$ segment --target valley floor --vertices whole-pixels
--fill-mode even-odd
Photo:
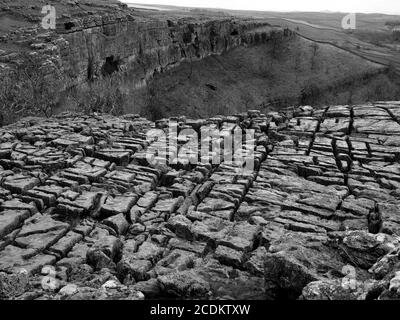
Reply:
[[[336,47],[325,44],[320,44],[297,37],[277,44],[270,42],[260,45],[247,47],[241,46],[218,56],[212,56],[199,61],[186,63],[157,75],[149,82],[148,87],[138,92],[131,92],[129,80],[121,81],[121,86],[129,97],[124,105],[125,113],[138,112],[154,120],[166,117],[184,115],[196,118],[202,118],[217,115],[228,115],[253,109],[259,109],[264,112],[271,110],[276,110],[295,105],[307,105],[320,106],[336,104],[354,104],[377,100],[400,100],[400,89],[396,79],[389,76],[386,69],[381,65],[372,63]]]

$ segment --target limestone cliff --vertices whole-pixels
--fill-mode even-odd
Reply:
[[[55,40],[61,64],[66,73],[79,81],[120,70],[128,70],[138,80],[134,83],[139,87],[143,85],[147,79],[157,72],[161,72],[177,65],[184,61],[191,61],[198,60],[213,54],[220,54],[225,51],[242,44],[251,44],[265,41],[274,36],[289,36],[291,32],[271,27],[267,24],[260,21],[229,18],[209,19],[197,19],[183,18],[172,20],[146,19],[129,14],[109,16],[93,17],[86,19],[67,21],[58,24],[57,31],[59,38]]]
[[[194,12],[180,12],[159,13],[132,9],[116,1],[85,0],[65,1],[56,0],[52,2],[56,13],[56,30],[44,30],[41,23],[43,18],[42,7],[48,2],[40,0],[33,6],[27,6],[23,0],[7,1],[0,3],[0,21],[3,25],[0,31],[0,70],[9,66],[18,61],[20,52],[38,53],[43,57],[49,72],[54,72],[54,68],[62,71],[79,82],[108,73],[123,69],[131,71],[137,79],[136,85],[140,86],[156,72],[160,72],[177,65],[184,60],[192,61],[201,59],[212,54],[219,54],[241,44],[251,44],[264,41],[273,36],[283,37],[283,29],[273,28],[263,20],[236,17],[229,15],[219,15],[211,12],[207,15]],[[285,35],[291,35],[288,31]]]

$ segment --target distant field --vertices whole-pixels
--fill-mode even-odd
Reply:
[[[328,42],[350,51],[367,59],[386,65],[393,64],[396,69],[400,72],[400,52],[394,48],[392,48],[383,44],[378,46],[370,42],[359,40],[355,32],[350,32],[342,30],[338,30],[326,29],[322,30],[305,24],[292,22],[282,19],[269,19],[272,23],[286,26],[297,31],[301,35],[314,40],[319,41]]]
[[[276,13],[270,12],[272,13],[264,13],[276,17],[298,20],[302,20],[312,24],[333,28],[343,31],[342,30],[341,22],[343,18],[348,13],[326,13],[310,12]],[[356,16],[357,28],[361,30],[388,31],[387,26],[384,24],[388,21],[399,20],[400,16],[393,15],[377,14],[365,14],[358,13]]]
[[[172,9],[166,8],[165,8],[154,6],[135,4],[127,3],[128,7],[140,9],[144,9],[160,11],[169,11]]]
[[[271,12],[259,13],[242,13],[235,11],[235,14],[256,15],[260,18],[262,17],[268,22],[274,25],[284,26],[296,31],[300,35],[316,41],[330,43],[367,59],[386,66],[392,65],[400,75],[400,50],[399,52],[400,39],[397,41],[391,39],[391,30],[386,24],[387,22],[400,20],[400,16],[396,16],[377,14],[357,14],[356,25],[356,31],[343,30],[340,23],[346,14],[340,13],[277,13]]]

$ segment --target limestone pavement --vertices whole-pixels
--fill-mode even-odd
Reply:
[[[28,118],[0,130],[0,298],[5,299],[209,299],[399,299],[399,246],[400,220],[398,216],[400,203],[400,102],[378,102],[373,104],[356,106],[334,106],[318,109],[303,107],[265,114],[255,110],[240,114],[197,120],[180,117],[152,122],[133,114],[124,116],[63,114],[50,119]],[[178,121],[180,129],[208,126],[221,129],[220,145],[223,149],[223,136],[237,128],[255,129],[254,171],[237,174],[244,163],[149,165],[146,159],[146,150],[160,141],[146,139],[146,132],[152,128],[167,128],[169,120]],[[173,157],[189,138],[179,140],[177,150],[160,149],[158,153]]]

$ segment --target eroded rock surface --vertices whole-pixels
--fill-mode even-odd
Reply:
[[[373,105],[328,107],[322,110],[305,107],[280,113],[262,114],[257,111],[196,121],[181,117],[154,123],[133,114],[119,118],[106,115],[89,116],[65,114],[49,119],[26,119],[0,130],[0,297],[6,299],[149,299],[171,298],[202,299],[397,299],[400,291],[399,233],[400,181],[400,102],[381,102]],[[224,138],[238,128],[255,130],[254,157],[236,163],[222,160],[219,164],[209,162],[150,164],[146,156],[147,150],[157,150],[156,158],[166,154],[172,160],[194,136],[179,136],[177,144],[168,149],[163,148],[162,138],[145,138],[148,129],[163,128],[168,135],[168,121],[178,123],[178,130],[192,128],[199,133],[202,126],[221,130],[216,143],[224,150]],[[255,164],[251,171],[240,171],[248,160]]]

